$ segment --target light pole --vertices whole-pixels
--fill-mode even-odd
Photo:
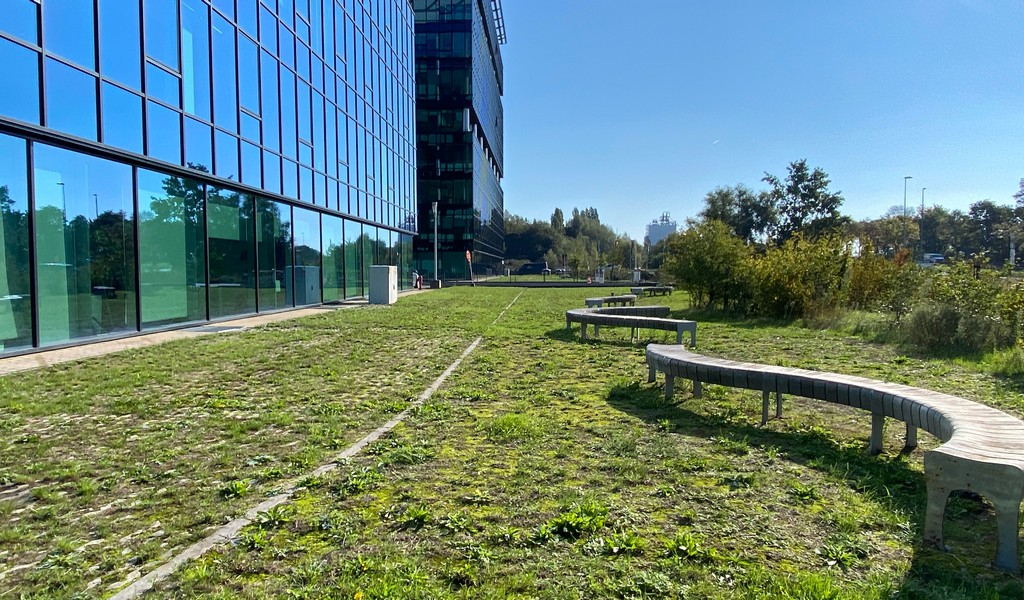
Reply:
[[[925,207],[925,192],[926,188],[922,186],[921,195],[921,214],[922,218],[923,218]]]
[[[903,217],[904,215],[903,224],[903,245],[905,249],[908,245],[907,212],[907,183],[909,179],[912,179],[912,176],[904,176],[904,210]]]
[[[434,281],[438,281],[438,245],[437,220],[438,202],[434,201],[432,204],[433,221],[434,229],[433,236],[434,240]]]

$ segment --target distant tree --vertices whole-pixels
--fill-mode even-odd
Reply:
[[[832,192],[828,189],[830,181],[826,172],[817,167],[812,170],[808,167],[806,158],[792,162],[787,168],[788,173],[784,181],[766,172],[762,180],[771,186],[768,196],[772,204],[777,208],[779,216],[775,234],[776,243],[784,242],[797,233],[802,233],[810,240],[838,230],[849,220],[838,212],[844,198],[840,192]]]
[[[705,220],[717,220],[726,224],[734,234],[749,245],[761,240],[775,228],[777,219],[771,196],[765,192],[756,192],[740,184],[733,187],[718,187],[705,196],[705,208],[698,214]]]
[[[1013,195],[1018,207],[1024,207],[1024,178],[1022,178],[1019,183],[1019,191]]]
[[[553,212],[550,220],[552,228],[560,232],[564,232],[565,225],[564,221],[564,217],[563,213],[560,208],[556,207]]]
[[[725,223],[717,220],[708,220],[699,222],[690,222],[686,230],[669,238],[667,256],[662,270],[690,294],[691,302],[697,306],[711,308],[717,306],[727,308],[736,304],[743,289],[744,262],[749,253],[742,240],[733,234]]]

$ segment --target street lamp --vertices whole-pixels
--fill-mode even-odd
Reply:
[[[434,281],[438,281],[438,245],[437,220],[438,202],[434,201],[432,205],[434,232]]]
[[[924,186],[921,190],[921,215],[923,218],[925,207],[925,192],[926,188]]]
[[[907,219],[907,183],[909,179],[912,179],[912,176],[904,176],[904,210],[903,217],[904,215],[903,226],[903,245],[905,249],[908,244]]]

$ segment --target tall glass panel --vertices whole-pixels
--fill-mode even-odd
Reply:
[[[401,278],[403,289],[407,289],[412,287],[411,275],[413,267],[414,256],[413,251],[413,243],[412,236],[408,234],[401,234],[401,264],[402,276]]]
[[[0,80],[10,82],[14,81],[19,82],[18,93],[0,93],[0,115],[36,124],[40,122],[39,80],[40,76],[39,53],[0,37]]]
[[[96,69],[94,27],[93,0],[63,0],[56,2],[51,0],[43,3],[44,19],[44,44],[47,50],[90,69]]]
[[[34,147],[35,235],[40,344],[48,345],[86,337],[136,330],[133,187],[130,166],[36,143]]]
[[[360,223],[345,220],[344,226],[345,246],[344,256],[345,262],[345,298],[363,296],[362,255],[362,227]]]
[[[5,157],[0,163],[0,352],[32,346],[31,296],[28,228],[28,195],[26,143],[21,139],[0,135],[0,156]]]
[[[92,140],[97,140],[97,123],[96,78],[77,69],[50,58],[46,58],[47,126],[80,137]]]
[[[208,218],[210,289],[210,317],[215,318],[256,312],[257,279],[255,258],[256,254],[254,213],[255,197],[223,189],[209,188],[207,204]]]
[[[206,317],[204,229],[203,224],[204,186],[199,182],[140,169],[138,173],[140,298],[142,329],[169,324],[202,320]]]
[[[145,0],[145,33],[146,55],[161,62],[176,71],[180,69],[178,54],[178,19],[177,0]]]
[[[259,52],[257,44],[244,35],[238,34],[238,64],[239,86],[240,93],[239,104],[255,114],[260,114],[259,98],[260,94],[259,79]]]
[[[293,305],[292,292],[292,260],[293,252],[291,230],[291,209],[290,205],[257,198],[257,251],[259,270],[259,310],[265,311],[289,307]]]
[[[268,53],[263,50],[262,54],[260,87],[262,106],[262,124],[263,146],[276,151],[280,149],[280,133],[278,96],[279,92],[278,77],[278,62]]]
[[[211,172],[213,163],[212,132],[210,126],[186,116],[185,121],[185,164],[190,168],[207,173]]]
[[[321,244],[320,215],[316,212],[295,207],[293,211],[293,224],[295,251],[294,284],[296,305],[317,304],[321,302]]]
[[[147,101],[147,154],[152,157],[175,164],[181,164],[181,114],[152,101]]]
[[[116,80],[141,92],[141,58],[140,37],[137,33],[139,26],[139,2],[99,2],[100,47],[100,71],[106,77]]]
[[[217,129],[215,133],[215,159],[216,163],[215,174],[225,178],[240,181],[239,174],[239,154],[238,139]]]
[[[237,132],[238,105],[236,88],[237,84],[235,62],[235,27],[217,14],[213,20],[213,39],[212,43],[213,57],[213,83],[214,105],[214,119],[216,124],[232,132]]]
[[[344,283],[345,276],[344,269],[344,241],[342,233],[342,218],[324,214],[322,218],[323,302],[339,301],[345,296]]]
[[[210,65],[209,8],[200,0],[182,0],[181,9],[182,80],[184,93],[183,107],[186,112],[206,120],[210,120],[211,109],[210,105],[211,83]]]
[[[364,224],[362,227],[362,240],[361,247],[362,253],[361,270],[361,276],[364,288],[364,294],[368,294],[369,271],[371,266],[377,264],[375,258],[377,243],[377,228]]]
[[[105,81],[102,85],[103,135],[102,142],[136,153],[143,154],[142,98],[135,94]]]

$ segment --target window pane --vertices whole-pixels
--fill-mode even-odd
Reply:
[[[342,218],[327,215],[322,215],[323,302],[340,301],[344,296],[344,243],[342,235]]]
[[[263,146],[273,150],[280,150],[280,133],[278,96],[279,92],[278,83],[278,63],[270,54],[262,51],[261,74],[262,128]]]
[[[207,199],[210,276],[210,312],[211,318],[256,312],[256,288],[254,226],[253,215],[254,197],[225,190],[211,188]]]
[[[277,37],[278,27],[278,23],[272,12],[261,6],[260,9],[260,41],[262,46],[268,50],[271,54],[276,55],[278,51]]]
[[[44,44],[47,50],[77,63],[90,69],[95,69],[93,0],[63,0],[56,2],[50,1],[43,3],[44,17]]]
[[[234,21],[235,13],[234,0],[213,0],[213,6],[229,19]]]
[[[185,121],[185,166],[207,173],[212,172],[212,132],[211,127],[186,116]]]
[[[0,115],[36,124],[40,123],[39,94],[39,53],[4,39],[0,39],[0,80],[20,82],[18,93],[0,93]]]
[[[0,13],[0,30],[38,46],[37,24],[38,20],[38,4],[28,0],[8,0],[4,5],[4,9]]]
[[[261,165],[261,152],[259,148],[253,144],[242,141],[242,182],[256,187],[260,187],[262,170]]]
[[[263,189],[269,192],[277,194],[281,194],[281,160],[279,156],[269,151],[263,150]]]
[[[299,208],[293,208],[293,215],[295,254],[295,262],[294,275],[296,305],[317,304],[321,302],[321,246],[320,215],[316,212]]]
[[[284,158],[282,172],[282,194],[288,197],[298,199],[298,185],[297,164]]]
[[[186,112],[206,120],[210,119],[211,110],[210,105],[210,46],[208,25],[209,21],[209,9],[200,0],[182,0],[182,78],[184,93],[184,108]]]
[[[279,57],[282,64],[293,69],[295,60],[294,51],[295,53],[295,43],[294,36],[285,27],[284,23],[281,23],[279,29],[279,38],[280,50]],[[283,17],[285,13],[279,11],[279,15]]]
[[[287,157],[296,158],[297,142],[296,87],[296,81],[293,73],[283,67],[280,71],[281,133],[281,151]]]
[[[175,164],[181,164],[181,114],[152,101],[147,101],[147,139],[148,143],[147,154],[152,157]]]
[[[236,88],[235,51],[235,30],[232,25],[219,16],[215,16],[213,26],[213,56],[214,106],[214,119],[217,124],[233,132],[237,132],[237,121],[238,109]]]
[[[313,192],[312,172],[308,167],[300,166],[299,171],[299,199],[307,203],[314,203]]]
[[[355,222],[345,221],[344,225],[345,245],[344,257],[345,261],[345,298],[362,296],[362,275],[361,264],[362,252],[361,225]]]
[[[148,95],[174,107],[180,108],[179,79],[177,75],[171,73],[156,65],[151,63],[147,63],[146,68],[146,90]]]
[[[104,76],[118,81],[140,91],[142,90],[141,79],[141,58],[140,37],[137,33],[139,26],[139,6],[137,2],[122,2],[116,3],[103,1],[99,3],[100,9],[101,72]]]
[[[139,96],[108,83],[102,83],[103,112],[103,142],[123,149],[142,154],[143,150],[142,101]]]
[[[34,147],[35,219],[35,237],[40,341],[42,345],[65,342],[73,339],[136,329],[133,221],[133,192],[131,170],[128,166],[36,143]]]
[[[260,112],[259,99],[259,81],[258,48],[254,42],[244,35],[238,35],[238,66],[240,97],[240,105],[256,114]]]
[[[218,130],[215,134],[215,175],[240,182],[238,165],[239,159],[238,139],[224,132]]]
[[[292,306],[292,260],[291,209],[288,205],[260,198],[257,201],[257,247],[259,271],[259,310],[264,311],[278,309]]]
[[[96,78],[48,57],[46,62],[47,126],[84,138],[97,140],[96,105]]]
[[[237,5],[237,22],[240,27],[254,37],[257,35],[256,20],[257,4],[257,0],[238,0]]]
[[[178,19],[177,0],[145,0],[145,26],[146,54],[177,71],[180,69],[178,54]]]
[[[244,111],[240,113],[241,129],[241,133],[243,138],[259,143],[260,137],[261,124],[259,119]]]
[[[201,320],[206,318],[204,233],[202,220],[203,214],[204,186],[198,182],[139,169],[138,174],[140,298],[142,328]]]
[[[5,157],[0,163],[0,352],[32,346],[31,298],[28,228],[28,192],[26,150],[26,143],[22,140],[0,134],[0,156]]]

